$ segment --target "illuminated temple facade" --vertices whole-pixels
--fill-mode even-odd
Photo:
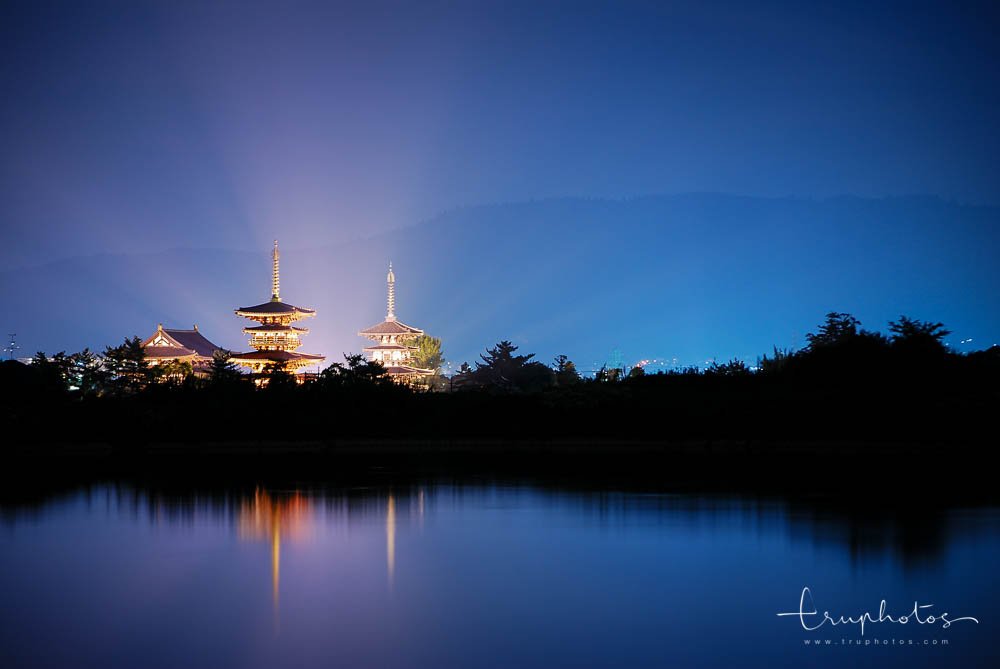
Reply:
[[[242,333],[250,335],[249,345],[254,351],[233,354],[232,361],[248,368],[255,373],[259,373],[272,366],[279,366],[294,373],[307,367],[320,364],[325,360],[324,356],[297,352],[301,344],[300,336],[309,333],[307,328],[291,325],[299,320],[316,315],[314,310],[295,306],[282,301],[280,295],[278,244],[275,240],[272,258],[272,294],[270,300],[264,303],[235,310],[236,314],[258,323],[258,325],[245,327]]]
[[[156,331],[142,343],[146,359],[151,365],[159,365],[174,361],[190,363],[196,374],[201,374],[206,372],[212,362],[213,354],[221,349],[199,332],[197,324],[190,330],[166,328],[159,324]]]
[[[363,349],[372,361],[381,363],[394,380],[405,383],[415,381],[421,377],[434,375],[434,370],[424,369],[414,366],[413,356],[417,348],[415,344],[417,338],[424,334],[423,330],[407,325],[397,320],[395,313],[395,276],[390,262],[387,278],[387,314],[384,321],[359,332],[358,335],[372,340],[374,344]]]

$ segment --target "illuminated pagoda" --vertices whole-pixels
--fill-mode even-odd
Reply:
[[[191,330],[164,328],[162,324],[158,324],[156,332],[140,344],[144,351],[146,360],[154,366],[174,361],[190,363],[196,373],[206,372],[212,361],[214,353],[221,349],[201,334],[196,324]]]
[[[434,375],[434,370],[420,368],[412,365],[413,355],[417,348],[414,344],[417,338],[424,334],[423,330],[407,325],[397,320],[395,313],[395,276],[390,262],[387,278],[388,293],[387,302],[387,314],[384,321],[359,332],[358,335],[372,340],[376,343],[363,349],[373,362],[379,362],[385,367],[389,375],[396,381],[407,383],[414,381],[421,377]]]
[[[293,373],[305,367],[322,363],[326,358],[321,355],[301,353],[296,351],[301,345],[300,337],[308,332],[307,328],[293,326],[292,323],[315,315],[315,311],[281,302],[279,286],[279,258],[278,243],[275,239],[273,252],[272,295],[268,302],[235,310],[236,315],[258,322],[257,326],[245,327],[242,333],[250,335],[249,343],[254,351],[232,355],[232,361],[249,368],[253,373],[260,373],[270,366],[280,366]]]

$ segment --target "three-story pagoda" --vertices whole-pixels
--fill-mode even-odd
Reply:
[[[387,277],[387,314],[384,321],[359,332],[358,335],[372,340],[374,344],[363,349],[372,361],[382,364],[386,369],[390,377],[399,382],[412,383],[420,378],[433,375],[434,370],[420,368],[415,365],[414,355],[417,351],[416,340],[424,334],[423,330],[403,323],[397,319],[395,312],[395,276],[390,262]]]

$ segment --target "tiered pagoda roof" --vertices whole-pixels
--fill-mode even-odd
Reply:
[[[392,314],[384,321],[359,332],[359,336],[382,335],[406,335],[408,334],[418,336],[423,334],[423,330],[404,324],[396,320]]]
[[[315,315],[315,310],[299,307],[285,303],[274,297],[270,301],[249,307],[242,307],[234,311],[237,315],[253,319],[259,318],[290,317],[294,317],[293,320]]]
[[[284,303],[280,297],[279,270],[279,254],[276,240],[273,252],[272,295],[269,301],[249,307],[242,307],[234,310],[237,315],[256,321],[261,325],[243,327],[243,332],[251,335],[250,344],[255,350],[233,355],[232,360],[257,372],[263,371],[268,365],[282,365],[292,371],[313,364],[318,364],[325,360],[324,356],[316,354],[297,353],[296,349],[301,345],[300,335],[308,333],[308,329],[289,325],[303,318],[315,316],[315,310]]]
[[[277,324],[267,324],[263,325],[242,328],[244,333],[263,332],[295,332],[305,334],[309,332],[308,328]]]
[[[321,362],[326,359],[324,355],[299,353],[285,350],[272,349],[270,350],[261,350],[244,353],[234,354],[232,359],[238,363],[243,360],[254,361],[279,363],[300,362],[310,363],[311,362]]]
[[[416,367],[410,364],[413,354],[418,348],[413,344],[417,338],[424,334],[423,330],[400,322],[395,315],[395,276],[390,262],[387,278],[387,313],[384,321],[358,332],[358,335],[373,340],[374,344],[363,349],[373,361],[381,363],[386,369],[389,375],[405,382],[410,381],[418,377],[432,375],[435,371]]]

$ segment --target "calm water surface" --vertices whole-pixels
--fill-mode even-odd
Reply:
[[[582,491],[508,483],[428,484],[358,488],[245,487],[238,490],[166,492],[122,484],[91,486],[34,501],[3,504],[0,526],[0,667],[414,667],[657,666],[688,667],[777,666],[1000,666],[998,643],[1000,514],[993,508],[881,509],[821,500],[645,493],[611,489]],[[881,625],[847,625],[806,633],[796,618],[775,615],[797,610],[804,586],[809,586],[821,613],[877,616],[882,598],[894,615],[908,613],[916,601],[935,606],[925,612],[977,617],[980,623]],[[877,640],[898,645],[858,647],[841,643]],[[805,646],[804,639],[833,640],[830,647]]]

